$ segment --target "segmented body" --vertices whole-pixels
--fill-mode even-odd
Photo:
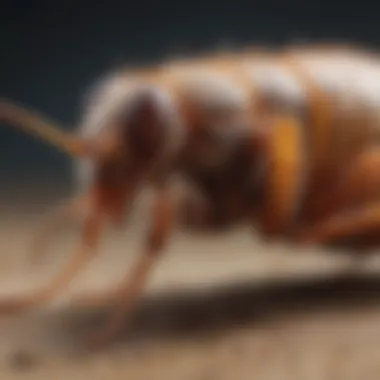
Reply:
[[[79,133],[84,139],[69,136],[17,107],[7,104],[0,104],[1,113],[71,155],[88,158],[79,162],[79,178],[87,191],[83,200],[88,207],[80,247],[69,264],[50,285],[24,297],[6,299],[0,303],[0,313],[18,312],[48,301],[68,283],[89,260],[90,254],[97,246],[105,223],[109,217],[118,222],[134,198],[137,188],[151,182],[154,190],[154,206],[150,217],[151,227],[146,236],[144,248],[129,276],[113,291],[91,297],[86,301],[92,305],[119,299],[119,306],[108,326],[98,337],[101,342],[114,335],[145,286],[151,272],[169,241],[178,207],[170,179],[176,174],[181,175],[203,194],[203,201],[188,195],[187,224],[211,227],[220,224],[252,223],[266,238],[284,237],[290,241],[302,241],[313,245],[334,243],[356,236],[365,237],[367,246],[379,244],[380,214],[380,57],[363,51],[330,47],[289,49],[279,51],[230,53],[166,63],[146,70],[121,70],[103,78],[88,98]]]
[[[379,141],[380,71],[380,61],[378,57],[353,49],[288,49],[277,52],[247,52],[203,57],[199,59],[169,62],[153,69],[138,71],[121,71],[110,80],[105,80],[100,89],[99,106],[93,105],[99,114],[109,115],[106,106],[107,102],[116,108],[118,98],[125,102],[125,92],[133,93],[132,88],[144,85],[157,90],[167,101],[167,109],[176,115],[178,125],[172,127],[174,144],[185,148],[176,163],[178,169],[194,182],[203,192],[214,214],[214,221],[234,222],[245,213],[252,214],[251,208],[266,203],[267,215],[259,224],[278,224],[267,228],[266,232],[283,229],[287,224],[306,223],[322,216],[317,209],[326,195],[351,162],[362,152]],[[291,114],[297,118],[302,128],[298,167],[293,169],[301,172],[290,173],[294,178],[275,179],[269,183],[268,168],[262,169],[273,158],[264,153],[258,155],[247,142],[256,129],[265,128],[271,129],[270,117]],[[268,211],[276,206],[276,202],[287,210],[281,217]],[[287,192],[268,188],[288,186],[287,199],[279,199]],[[88,123],[94,133],[94,125],[102,126],[93,122]],[[85,116],[90,120],[95,115],[91,112]],[[282,219],[281,226],[276,222],[276,218]],[[185,125],[185,132],[178,126]]]
[[[278,57],[272,65],[267,64],[256,72],[257,83],[262,79],[263,98],[268,100],[267,109],[270,114],[292,114],[299,120],[302,131],[299,137],[303,141],[294,141],[295,147],[287,149],[285,135],[283,141],[278,141],[279,147],[277,151],[283,154],[283,161],[289,160],[292,156],[296,161],[291,168],[287,178],[281,180],[282,170],[267,176],[273,180],[263,187],[264,197],[267,197],[266,213],[271,215],[265,217],[269,230],[273,229],[278,232],[291,229],[304,228],[340,211],[357,206],[350,195],[345,199],[345,194],[354,189],[340,189],[338,198],[333,199],[333,195],[342,180],[361,154],[379,145],[380,129],[380,115],[378,111],[380,104],[380,61],[378,57],[360,52],[341,50],[314,51],[310,49],[288,51]],[[368,185],[368,202],[379,196],[379,188],[370,183],[362,182],[363,189]],[[283,208],[284,212],[273,210],[277,207]]]
[[[188,131],[196,137],[196,131],[200,132],[199,144],[190,145],[187,172],[196,185],[201,188],[214,209],[214,220],[233,223],[241,214],[252,214],[251,207],[258,203],[266,203],[267,221],[257,223],[277,225],[262,230],[266,233],[279,231],[287,225],[314,222],[330,211],[320,207],[330,191],[360,153],[378,144],[380,133],[379,115],[380,97],[380,61],[378,57],[361,51],[340,49],[309,49],[291,49],[279,52],[234,54],[217,57],[206,57],[198,61],[167,64],[155,73],[153,83],[169,93],[192,111],[183,121],[191,127]],[[282,187],[280,179],[275,178],[273,184],[265,183],[268,177],[259,177],[262,183],[257,182],[258,170],[273,157],[259,156],[256,151],[241,153],[249,147],[246,143],[247,137],[257,125],[269,125],[268,118],[281,115],[294,115],[302,126],[299,165],[295,170],[303,171],[290,173],[295,181],[287,199],[273,199],[284,197],[279,189],[270,190],[269,186]],[[275,207],[277,201],[288,210],[281,216],[282,224],[276,223],[277,214],[267,211]],[[224,115],[224,120],[208,118],[198,110],[214,111],[217,116]],[[291,186],[292,178],[283,178],[283,185]],[[206,143],[205,130],[210,132],[211,144]],[[218,157],[210,167],[208,163],[208,157]],[[270,192],[278,193],[269,197]]]
[[[167,110],[178,117],[177,123],[186,125],[186,133],[173,126],[171,135],[176,146],[186,142],[186,167],[187,173],[203,190],[210,202],[223,193],[223,187],[232,184],[241,191],[242,186],[249,186],[250,174],[246,173],[245,178],[238,183],[231,181],[228,172],[236,170],[235,159],[241,166],[242,161],[233,158],[240,146],[241,140],[250,133],[249,129],[260,123],[263,118],[273,115],[292,114],[299,118],[306,133],[307,147],[304,157],[309,169],[302,175],[309,177],[303,183],[297,203],[306,197],[315,199],[317,190],[326,186],[338,175],[344,165],[366,146],[372,144],[378,133],[380,94],[380,62],[360,51],[332,49],[295,49],[279,52],[263,52],[224,54],[186,61],[169,62],[155,68],[138,71],[121,71],[102,81],[87,113],[82,128],[86,135],[99,133],[102,118],[108,122],[112,108],[118,109],[118,100],[127,103],[125,94],[133,94],[133,87],[149,86],[167,101]]]

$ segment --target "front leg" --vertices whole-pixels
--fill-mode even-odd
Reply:
[[[99,206],[97,202],[94,202],[88,214],[85,219],[80,243],[71,259],[61,271],[48,283],[42,287],[27,294],[16,297],[0,298],[0,314],[4,315],[24,312],[37,307],[48,302],[66,287],[89,262],[94,256],[99,244],[101,235],[104,229],[104,215],[103,211]]]
[[[99,330],[91,337],[89,342],[91,347],[95,348],[110,342],[125,323],[125,317],[131,313],[135,307],[138,300],[148,281],[155,266],[161,257],[162,252],[168,241],[173,228],[174,219],[176,214],[178,204],[178,200],[172,191],[172,188],[165,184],[156,189],[152,213],[152,223],[151,228],[146,238],[146,247],[139,256],[131,272],[127,274],[118,286],[113,290],[93,296],[81,298],[76,303],[97,306],[110,302],[114,303],[116,308],[105,326]]]
[[[83,196],[72,199],[59,205],[51,211],[43,224],[39,228],[39,229],[33,237],[31,245],[32,263],[40,263],[46,252],[47,245],[55,233],[69,220],[81,216],[85,216],[90,212],[89,209],[90,203],[88,193]]]

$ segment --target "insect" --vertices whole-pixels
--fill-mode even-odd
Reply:
[[[200,224],[211,227],[222,220],[228,224],[249,223],[270,239],[285,237],[288,241],[312,244],[325,244],[376,230],[377,163],[380,157],[377,147],[380,134],[378,107],[380,98],[380,60],[366,52],[329,48],[300,48],[274,52],[255,53],[247,52],[205,57],[197,60],[168,63],[151,69],[116,72],[105,78],[89,100],[81,121],[79,136],[72,136],[22,108],[5,101],[0,104],[0,118],[25,128],[72,156],[79,158],[82,172],[87,174],[83,193],[59,212],[60,217],[65,212],[82,210],[85,216],[81,241],[77,251],[67,266],[48,286],[23,297],[6,299],[0,302],[0,311],[4,313],[19,312],[48,301],[68,284],[93,255],[105,224],[109,222],[120,224],[140,189],[149,184],[155,189],[151,221],[145,248],[129,274],[114,290],[77,301],[92,304],[111,302],[118,306],[109,322],[92,343],[105,342],[116,333],[135,304],[170,238],[176,216],[183,213],[182,198],[175,193],[174,175],[181,175],[192,182],[204,195],[204,203],[188,197],[190,208],[201,213]]]

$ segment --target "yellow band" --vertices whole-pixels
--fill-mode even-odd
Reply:
[[[328,99],[322,89],[317,85],[308,71],[302,68],[302,64],[297,60],[297,56],[292,56],[290,53],[284,56],[284,63],[288,69],[292,71],[301,82],[306,92],[308,115],[309,122],[306,128],[310,136],[309,141],[310,170],[313,174],[313,178],[318,175],[321,167],[328,157],[333,139],[332,113]]]
[[[259,222],[260,228],[264,234],[274,234],[286,232],[289,228],[295,217],[300,203],[305,184],[306,168],[305,144],[303,127],[298,119],[292,116],[278,116],[274,120],[270,137],[269,138],[267,150],[268,160],[268,167],[266,183],[264,187],[264,202]]]

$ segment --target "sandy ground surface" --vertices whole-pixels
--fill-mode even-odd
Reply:
[[[332,256],[320,251],[298,251],[279,244],[270,246],[261,244],[247,231],[236,231],[220,236],[188,236],[180,232],[176,234],[165,258],[157,268],[129,328],[125,330],[111,346],[100,352],[88,352],[83,345],[84,338],[91,332],[103,325],[112,309],[105,307],[94,310],[70,306],[70,297],[74,294],[92,292],[112,286],[123,276],[138,249],[143,233],[140,222],[144,220],[144,209],[128,230],[109,233],[98,256],[67,290],[51,304],[21,316],[0,318],[0,379],[162,379],[227,380],[276,379],[343,379],[374,380],[380,377],[380,256],[357,262],[354,271],[352,262],[343,256]],[[74,241],[70,233],[57,240],[42,264],[32,265],[26,253],[26,247],[34,228],[41,218],[19,204],[24,213],[15,214],[10,206],[0,224],[1,280],[0,295],[29,291],[47,281],[56,273],[66,260]],[[35,204],[35,210],[46,211],[48,206]]]

